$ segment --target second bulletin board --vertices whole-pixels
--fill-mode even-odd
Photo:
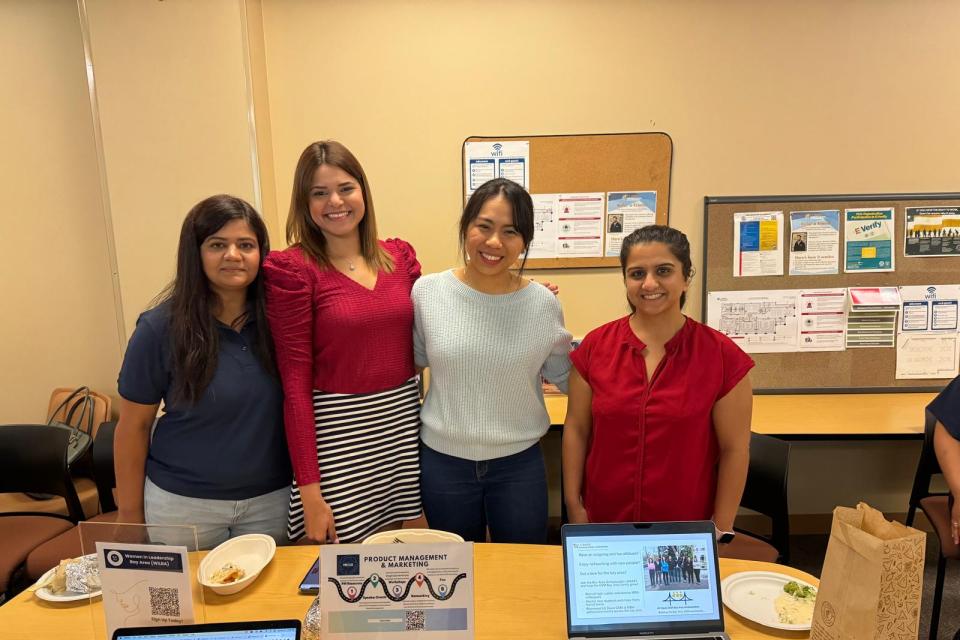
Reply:
[[[472,142],[529,141],[529,184],[526,189],[532,194],[565,194],[628,191],[657,191],[655,220],[657,224],[668,224],[673,142],[666,133],[658,132],[641,133],[514,136],[510,137],[476,136],[467,138],[464,143],[463,162],[466,167],[466,144]],[[526,269],[546,269],[620,266],[618,257],[558,257],[554,258],[529,258],[526,264]],[[602,247],[606,246],[606,225],[604,225]],[[464,178],[463,195],[467,196],[467,182]]]
[[[704,214],[704,274],[703,307],[706,315],[708,293],[726,291],[900,286],[913,285],[944,285],[960,283],[960,257],[904,257],[905,209],[909,207],[960,207],[960,193],[930,193],[926,194],[893,194],[725,197],[706,197]],[[839,210],[842,219],[844,209],[890,207],[894,210],[894,233],[895,272],[844,272],[843,265],[839,265],[838,273],[826,275],[734,277],[732,268],[734,257],[734,215],[738,213],[782,211],[786,221],[790,212],[821,210]],[[896,347],[849,349],[838,351],[751,353],[757,365],[751,375],[755,390],[761,393],[940,391],[949,380],[896,379]],[[843,258],[844,229],[841,222],[840,232],[841,262]],[[784,251],[784,273],[787,274],[788,251]]]

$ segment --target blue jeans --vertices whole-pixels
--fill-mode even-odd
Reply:
[[[486,528],[489,527],[492,542],[542,544],[546,542],[548,509],[545,464],[539,443],[519,453],[505,457],[481,461],[468,460],[437,452],[421,442],[420,453],[421,475],[421,494],[424,512],[430,527],[459,534],[467,541],[486,542]]]
[[[210,549],[233,537],[251,533],[261,533],[273,537],[278,545],[289,543],[286,533],[290,486],[245,500],[224,500],[187,497],[165,491],[146,477],[144,489],[145,522],[149,525],[192,525],[196,527],[198,549]],[[178,530],[155,527],[149,530],[151,541],[171,545],[185,545],[192,550],[193,546],[192,536],[186,536]]]

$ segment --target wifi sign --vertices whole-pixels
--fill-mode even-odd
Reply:
[[[500,157],[503,155],[502,148],[502,144],[498,143],[494,143],[492,146],[493,151],[491,155],[495,157]]]

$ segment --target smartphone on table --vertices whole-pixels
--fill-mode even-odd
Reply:
[[[299,586],[300,593],[305,594],[319,594],[319,583],[320,577],[319,573],[320,569],[319,564],[319,557],[313,563],[311,567],[304,577]]]

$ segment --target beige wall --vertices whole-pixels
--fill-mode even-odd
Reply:
[[[319,2],[267,0],[262,7],[279,212],[284,218],[293,168],[305,143],[328,136],[345,142],[359,156],[373,184],[381,229],[413,242],[428,273],[450,267],[456,258],[455,224],[460,205],[462,140],[468,136],[649,131],[667,131],[675,143],[671,223],[689,234],[697,257],[701,252],[703,196],[959,190],[960,172],[952,158],[960,143],[960,128],[952,107],[960,101],[960,65],[952,44],[960,10],[958,2],[880,2],[648,1],[458,2],[409,1]],[[919,447],[892,443],[799,443],[794,448],[790,506],[796,513],[821,513],[863,498],[888,511],[904,511]],[[568,327],[578,336],[626,311],[617,269],[540,272],[559,284]],[[700,278],[694,281],[687,312],[700,317]],[[547,451],[560,454],[552,438]]]
[[[120,360],[120,338],[115,317],[106,225],[102,212],[90,107],[87,96],[83,49],[76,6],[70,2],[0,3],[0,77],[5,85],[0,95],[0,163],[3,251],[0,255],[0,382],[0,423],[44,422],[49,394],[54,387],[85,384],[112,390]]]
[[[120,0],[86,0],[103,140],[103,148],[126,331],[129,336],[138,315],[173,276],[177,241],[182,220],[189,208],[204,197],[217,193],[228,193],[256,202],[254,152],[241,2],[237,0],[205,0],[201,2],[155,2]]]
[[[305,143],[328,136],[345,142],[360,157],[374,186],[379,222],[387,234],[401,236],[415,244],[427,273],[449,267],[455,259],[455,228],[461,184],[460,144],[469,135],[513,135],[661,130],[670,133],[675,144],[671,222],[688,233],[699,255],[703,195],[827,193],[958,189],[957,163],[948,161],[960,142],[960,130],[952,107],[960,101],[960,65],[952,48],[960,7],[957,2],[856,2],[672,1],[435,2],[431,0],[342,2],[264,1],[264,26],[280,212],[285,211],[293,166]],[[560,285],[568,326],[578,335],[626,311],[616,269],[549,272]],[[696,280],[688,310],[698,318],[700,288]]]

